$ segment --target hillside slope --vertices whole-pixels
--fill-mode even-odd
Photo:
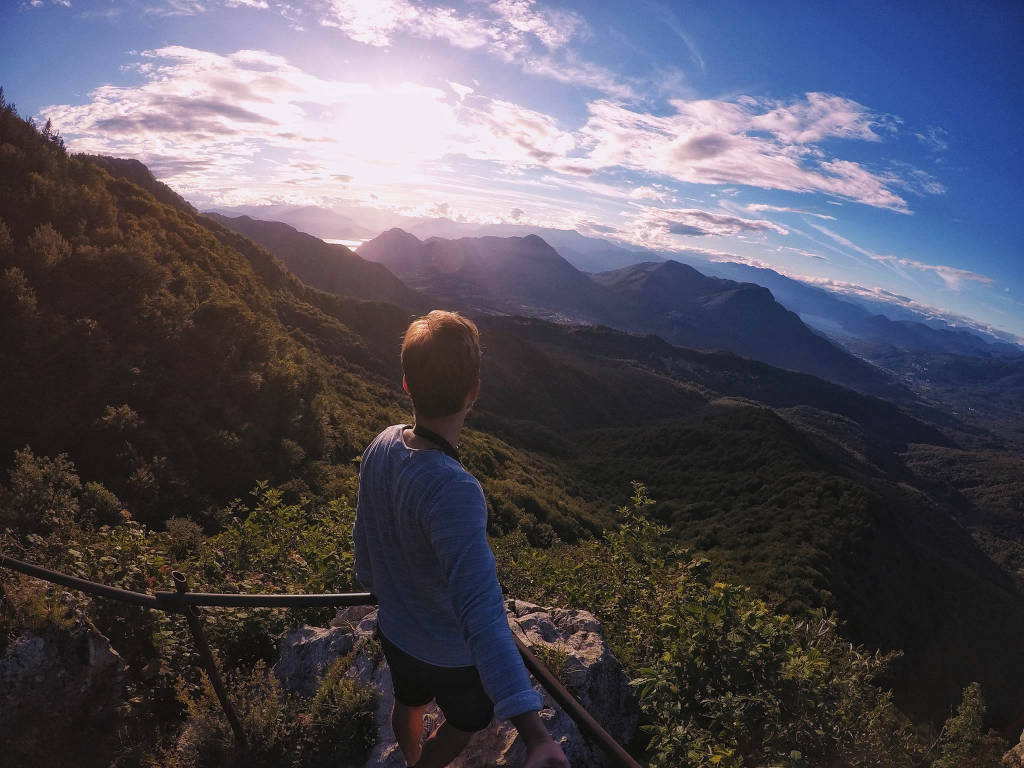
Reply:
[[[283,262],[288,269],[306,284],[320,290],[361,299],[389,302],[415,313],[427,312],[429,302],[421,295],[410,289],[382,265],[365,260],[343,245],[327,243],[281,222],[263,221],[244,216],[230,218],[216,213],[205,213],[208,217],[268,249]]]
[[[784,368],[806,372],[856,389],[897,399],[913,399],[910,391],[892,381],[880,370],[851,355],[807,328],[797,315],[779,304],[767,289],[750,283],[740,283],[707,276],[684,264],[671,260],[663,262],[648,262],[593,276],[595,281],[609,288],[627,303],[639,329],[658,334],[674,344],[704,349],[722,348]]]

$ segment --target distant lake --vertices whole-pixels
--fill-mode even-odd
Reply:
[[[336,239],[322,238],[324,242],[332,244],[341,244],[351,249],[355,249],[357,248],[367,241],[367,239],[358,239],[354,240],[344,239]]]

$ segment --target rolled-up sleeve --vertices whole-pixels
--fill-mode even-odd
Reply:
[[[430,508],[429,535],[446,581],[452,606],[485,688],[495,705],[495,714],[501,720],[542,708],[542,697],[532,686],[507,621],[503,598],[496,574],[495,560],[486,538],[486,504],[480,485],[471,478],[459,478],[442,486]]]

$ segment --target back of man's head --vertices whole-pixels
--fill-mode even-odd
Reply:
[[[473,322],[457,313],[439,310],[434,310],[410,324],[404,336],[401,352],[401,362],[407,388],[418,417],[435,418],[451,415],[463,409],[470,394],[478,383],[481,353],[478,330]]]

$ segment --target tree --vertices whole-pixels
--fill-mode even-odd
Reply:
[[[963,692],[957,711],[946,720],[940,736],[940,755],[931,768],[997,768],[1009,745],[994,731],[984,729],[985,704],[980,683],[972,682]]]
[[[28,240],[28,256],[30,263],[39,264],[45,268],[53,267],[71,255],[71,245],[48,222],[39,226]]]

